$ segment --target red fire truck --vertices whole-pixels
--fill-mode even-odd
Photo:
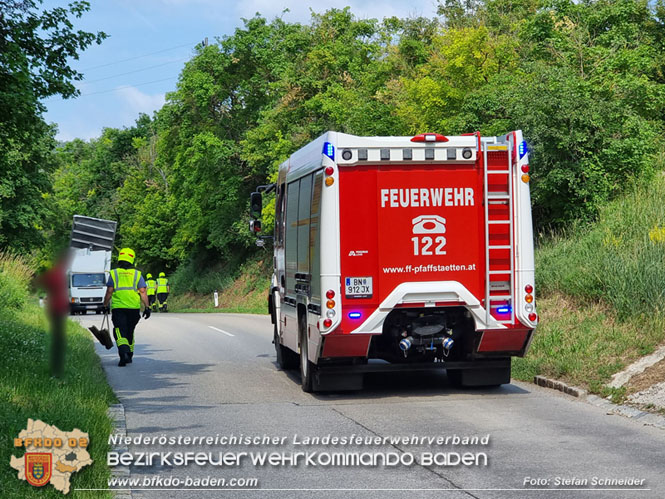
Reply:
[[[285,370],[300,367],[303,390],[360,389],[365,372],[445,369],[451,382],[464,386],[484,386],[510,383],[510,357],[525,355],[536,326],[534,257],[529,182],[529,152],[520,130],[496,137],[483,137],[478,133],[459,136],[423,134],[412,137],[361,137],[330,131],[296,152],[279,167],[277,182],[252,194],[252,230],[260,232],[261,193],[275,190],[274,272],[268,299],[278,365]]]

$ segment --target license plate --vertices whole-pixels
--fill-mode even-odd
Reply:
[[[345,294],[347,298],[368,298],[372,296],[373,290],[372,277],[345,277]]]
[[[86,308],[89,309],[94,309],[98,307],[98,305],[87,305]]]

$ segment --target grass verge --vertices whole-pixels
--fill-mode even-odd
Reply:
[[[620,319],[614,309],[602,303],[583,303],[559,293],[555,293],[545,298],[540,298],[538,303],[541,322],[536,332],[529,352],[525,358],[513,359],[513,377],[525,381],[532,381],[534,375],[542,375],[564,381],[573,385],[582,387],[604,396],[611,395],[615,401],[622,401],[625,390],[614,390],[605,386],[613,375],[635,360],[654,351],[656,346],[665,339],[665,321],[661,315],[639,316]]]
[[[26,425],[28,418],[39,419],[64,431],[70,431],[76,428],[88,433],[90,438],[89,452],[94,463],[71,476],[71,490],[83,488],[106,488],[110,473],[105,461],[108,449],[108,438],[113,426],[107,414],[107,407],[117,400],[108,384],[99,359],[94,350],[91,335],[76,323],[68,321],[65,376],[60,379],[50,377],[48,359],[50,344],[47,321],[42,310],[35,304],[28,303],[19,311],[0,310],[0,350],[4,358],[0,366],[0,418],[5,445],[0,446],[0,480],[3,498],[60,498],[62,494],[49,485],[42,488],[36,488],[17,478],[17,472],[9,466],[10,454],[21,457],[25,450],[12,448],[13,440]],[[112,497],[108,492],[76,492],[76,497]]]

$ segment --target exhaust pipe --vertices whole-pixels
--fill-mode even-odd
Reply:
[[[400,349],[404,352],[408,351],[411,347],[412,346],[413,338],[410,336],[401,340],[399,344]]]

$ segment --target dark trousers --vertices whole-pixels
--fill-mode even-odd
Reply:
[[[118,352],[121,360],[124,356],[131,359],[134,349],[134,330],[140,319],[140,309],[130,309],[116,308],[111,311],[114,328],[114,335],[118,348]]]
[[[160,306],[164,306],[166,303],[168,297],[168,293],[157,293],[157,296]]]
[[[156,295],[154,294],[150,295],[146,295],[148,296],[149,306],[152,307],[156,300]]]

